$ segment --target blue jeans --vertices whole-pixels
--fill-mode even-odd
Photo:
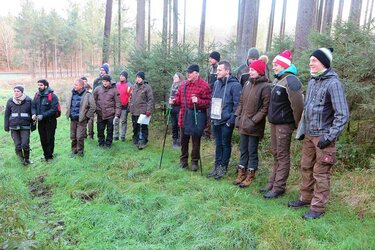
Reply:
[[[247,169],[251,168],[252,169],[257,170],[258,168],[259,161],[258,157],[258,153],[259,137],[244,135],[245,134],[240,134],[240,165],[244,166]]]
[[[220,125],[215,125],[213,126],[213,130],[214,134],[216,147],[215,156],[215,165],[219,164],[223,166],[228,166],[231,154],[231,140],[234,127],[235,126],[232,126],[228,127],[225,123]]]

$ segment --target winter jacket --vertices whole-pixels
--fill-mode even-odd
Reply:
[[[297,129],[302,113],[303,109],[303,102],[302,85],[298,78],[295,75],[297,71],[296,67],[292,64],[289,68],[279,73],[274,80],[271,92],[271,98],[269,106],[268,115],[268,119],[270,123],[275,124],[294,124]]]
[[[170,91],[168,100],[167,101],[168,103],[169,99],[169,98],[173,98],[176,93],[177,93],[178,89],[180,86],[182,82],[182,81],[178,82],[174,82],[172,83]],[[180,107],[178,106],[172,106],[172,111],[177,114],[179,113],[180,109]]]
[[[213,125],[219,125],[227,123],[234,126],[235,120],[235,113],[237,109],[240,99],[242,87],[238,81],[234,76],[231,75],[227,78],[216,80],[215,84],[213,89],[212,98],[222,98],[222,107],[221,118],[220,120],[216,119],[212,119]]]
[[[198,78],[195,82],[185,81],[181,84],[177,92],[174,96],[175,101],[174,106],[180,106],[180,111],[179,115],[178,122],[179,127],[184,127],[184,123],[183,119],[185,111],[185,101],[186,99],[187,108],[194,109],[194,105],[192,101],[192,96],[194,95],[198,98],[198,102],[196,104],[196,111],[205,111],[209,108],[210,104],[211,96],[211,91],[210,87],[207,82],[205,82],[202,78],[198,77]],[[186,90],[184,89],[186,85]],[[185,94],[186,91],[186,96]]]
[[[95,89],[93,94],[96,105],[96,111],[97,115],[101,117],[104,120],[112,118],[116,116],[116,117],[120,117],[121,113],[121,104],[119,94],[115,86],[113,85],[109,85],[108,87],[104,87],[104,85],[100,86]]]
[[[34,99],[32,107],[32,114],[38,115],[42,115],[43,119],[41,120],[52,119],[56,119],[56,114],[59,110],[58,109],[58,97],[55,95],[53,90],[49,87],[42,92],[38,91],[35,96]],[[48,94],[52,92],[52,99],[50,102],[48,99]]]
[[[20,104],[16,104],[13,100],[13,98],[10,98],[7,102],[5,110],[4,119],[4,129],[5,131],[9,131],[10,129],[14,130],[29,129],[31,128],[32,118],[31,120],[32,114],[32,100],[30,97],[26,96],[26,97]]]
[[[146,114],[146,112],[152,113],[153,109],[154,100],[153,97],[153,92],[151,86],[147,83],[144,82],[140,84],[135,84],[133,90],[131,98],[130,107],[129,109],[133,116],[138,116],[141,114]]]
[[[99,75],[98,78],[95,79],[93,83],[93,89],[95,90],[97,87],[102,86],[102,75]]]
[[[336,141],[343,130],[345,125],[349,119],[349,111],[348,106],[344,92],[344,88],[337,74],[331,69],[329,69],[321,75],[316,77],[313,77],[309,80],[306,95],[306,99],[304,109],[304,117],[305,133],[310,136],[320,136],[324,135],[325,140]]]
[[[236,112],[236,125],[239,129],[240,134],[241,134],[263,138],[264,134],[265,124],[268,111],[271,93],[271,88],[267,78],[264,76],[254,79],[249,79],[244,86],[243,89],[239,105]]]
[[[214,86],[217,79],[217,70],[218,64],[214,64],[216,65],[210,65],[207,76],[207,82],[209,85],[211,89],[211,93],[213,92]]]
[[[122,109],[127,109],[128,107],[129,100],[132,93],[133,88],[131,84],[129,82],[125,81],[124,82],[120,82],[116,84],[116,87],[120,95],[120,98]]]
[[[93,96],[89,91],[85,90],[81,93],[80,94],[80,98],[78,114],[78,122],[82,122],[86,120],[88,120],[94,116],[94,113],[96,109],[96,104]],[[71,118],[71,114],[72,102],[75,95],[74,94],[75,91],[73,89],[71,96],[68,98],[67,103],[67,108],[66,115],[68,119]]]

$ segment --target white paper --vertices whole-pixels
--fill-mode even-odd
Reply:
[[[222,98],[212,98],[211,113],[211,119],[215,119],[219,120],[221,119],[222,107]]]
[[[140,115],[137,122],[139,124],[149,125],[151,116],[148,117],[144,114],[140,114]]]

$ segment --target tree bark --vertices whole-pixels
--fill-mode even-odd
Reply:
[[[151,41],[151,0],[148,0],[148,41],[147,39],[148,43],[148,50],[150,53]]]
[[[178,0],[173,0],[173,47],[176,47],[178,42]]]
[[[109,58],[109,54],[110,36],[111,27],[112,11],[112,6],[113,0],[107,0],[106,5],[105,23],[104,27],[104,31],[102,55],[102,63],[108,62]]]
[[[184,0],[184,17],[183,32],[183,45],[185,45],[186,33],[186,0]]]
[[[167,43],[168,21],[168,0],[164,0],[163,9],[163,20],[162,37],[162,41],[163,47],[166,47]]]
[[[282,15],[280,28],[279,37],[283,39],[285,35],[285,30],[286,16],[287,0],[284,0],[283,3]]]
[[[337,22],[341,22],[342,20],[343,10],[344,4],[344,0],[339,0],[339,4],[337,18]]]
[[[242,46],[242,36],[244,16],[245,6],[245,0],[238,0],[238,9],[237,28],[237,44],[236,53],[237,63],[240,64],[242,60],[241,52]]]
[[[275,8],[276,0],[272,0],[271,11],[269,20],[269,24],[268,31],[266,47],[266,51],[270,51],[271,46],[272,44],[273,30],[274,22],[274,18]]]
[[[137,3],[137,8],[136,27],[136,42],[135,47],[138,49],[140,49],[144,47],[145,37],[145,0],[138,0]]]
[[[245,4],[245,12],[243,23],[242,37],[241,46],[241,51],[240,55],[241,57],[241,61],[245,61],[247,54],[247,50],[251,47],[255,47],[256,43],[253,41],[257,39],[253,37],[256,33],[256,29],[257,20],[254,19],[258,16],[257,15],[258,9],[259,5],[257,4],[258,0],[247,0]],[[254,13],[254,15],[248,14],[245,13]],[[255,5],[255,10],[254,8]]]
[[[322,33],[324,33],[330,35],[331,31],[332,24],[333,8],[334,4],[334,0],[325,0],[324,14],[323,16],[322,29]]]
[[[204,45],[205,33],[205,29],[206,11],[206,0],[203,0],[202,3],[201,21],[200,25],[199,40],[199,48],[200,50],[204,50]]]
[[[296,51],[296,53],[298,57],[300,53],[301,52],[309,47],[308,41],[308,37],[313,28],[314,16],[314,11],[316,4],[316,0],[307,1],[301,0],[299,0],[297,18],[296,25],[295,40],[294,47]]]
[[[171,47],[171,42],[172,26],[172,2],[173,1],[169,0],[168,7],[168,55]]]
[[[349,16],[349,21],[358,26],[360,25],[361,10],[362,6],[362,0],[351,0],[351,4]]]
[[[367,24],[367,28],[370,29],[370,27],[372,20],[372,15],[374,3],[374,0],[371,0],[371,5],[369,13],[368,23]]]
[[[117,58],[118,56],[117,65],[120,66],[121,64],[121,27],[122,29],[121,20],[121,0],[118,0],[118,53]]]

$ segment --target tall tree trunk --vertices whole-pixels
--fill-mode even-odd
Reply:
[[[113,0],[107,0],[106,5],[105,23],[104,27],[104,31],[102,55],[102,63],[108,62],[109,60],[109,54],[110,34],[111,28],[112,10],[112,6]]]
[[[57,76],[57,42],[55,39],[54,44],[54,58],[53,62],[54,62],[53,72],[53,76],[56,80]]]
[[[118,56],[117,65],[120,66],[121,64],[121,27],[122,29],[121,20],[121,0],[118,0],[118,54],[117,58]]]
[[[257,27],[256,29],[257,20],[254,19],[257,17],[257,14],[251,15],[245,13],[255,13],[259,10],[254,8],[259,7],[258,3],[257,5],[258,0],[248,0],[246,1],[245,2],[245,12],[243,23],[242,37],[241,48],[241,61],[245,61],[248,49],[255,46],[254,40],[254,35],[256,32]]]
[[[151,41],[151,0],[148,0],[148,50],[150,53]]]
[[[163,9],[163,20],[162,37],[162,43],[164,48],[166,47],[167,43],[168,21],[168,0],[164,0]]]
[[[286,16],[287,0],[283,0],[282,19],[281,17],[280,31],[279,34],[280,38],[284,39],[285,34],[285,30]]]
[[[367,25],[367,29],[370,29],[370,26],[372,21],[372,17],[374,2],[374,0],[371,0],[371,6],[369,12],[369,16]]]
[[[341,22],[342,20],[343,10],[344,4],[344,0],[339,0],[339,4],[337,18],[337,22]]]
[[[48,78],[48,64],[47,49],[47,45],[46,42],[43,46],[44,61],[45,71],[45,78]]]
[[[136,42],[135,47],[138,49],[140,49],[144,47],[145,37],[145,0],[138,0],[137,3],[137,7],[136,26]]]
[[[237,42],[236,55],[237,63],[240,64],[242,60],[241,52],[242,40],[243,23],[244,19],[245,4],[245,0],[238,0],[238,9],[237,28]]]
[[[178,0],[173,0],[173,47],[176,47],[178,42]]]
[[[322,30],[322,21],[323,13],[324,1],[326,0],[318,0],[317,5],[317,9],[316,7],[317,11],[315,16],[316,22],[316,27],[315,29],[319,32],[323,31]]]
[[[185,45],[186,33],[186,0],[184,0],[184,17],[183,32],[183,45]]]
[[[359,26],[360,24],[361,11],[362,5],[362,0],[351,0],[351,4],[349,16],[349,21]]]
[[[201,21],[200,25],[199,40],[199,49],[203,51],[204,49],[205,30],[206,10],[206,0],[203,0],[202,3]]]
[[[329,35],[331,32],[332,22],[333,12],[334,0],[325,0],[324,14],[323,18],[322,27],[322,32]]]
[[[172,2],[173,1],[169,0],[168,7],[168,54],[169,54],[171,46],[172,24]]]
[[[266,51],[270,51],[271,46],[272,44],[273,30],[274,22],[274,18],[275,8],[276,0],[272,0],[271,11],[269,20],[269,24],[268,31],[266,47]]]
[[[254,47],[256,46],[257,36],[259,13],[259,1],[261,0],[256,0],[256,4],[254,10],[254,23],[253,34],[252,45],[250,46]]]
[[[314,11],[316,4],[316,0],[307,1],[301,0],[299,0],[297,18],[296,25],[295,40],[294,47],[296,51],[298,56],[301,52],[309,47],[308,41],[308,37],[311,31],[312,31],[314,19]]]

